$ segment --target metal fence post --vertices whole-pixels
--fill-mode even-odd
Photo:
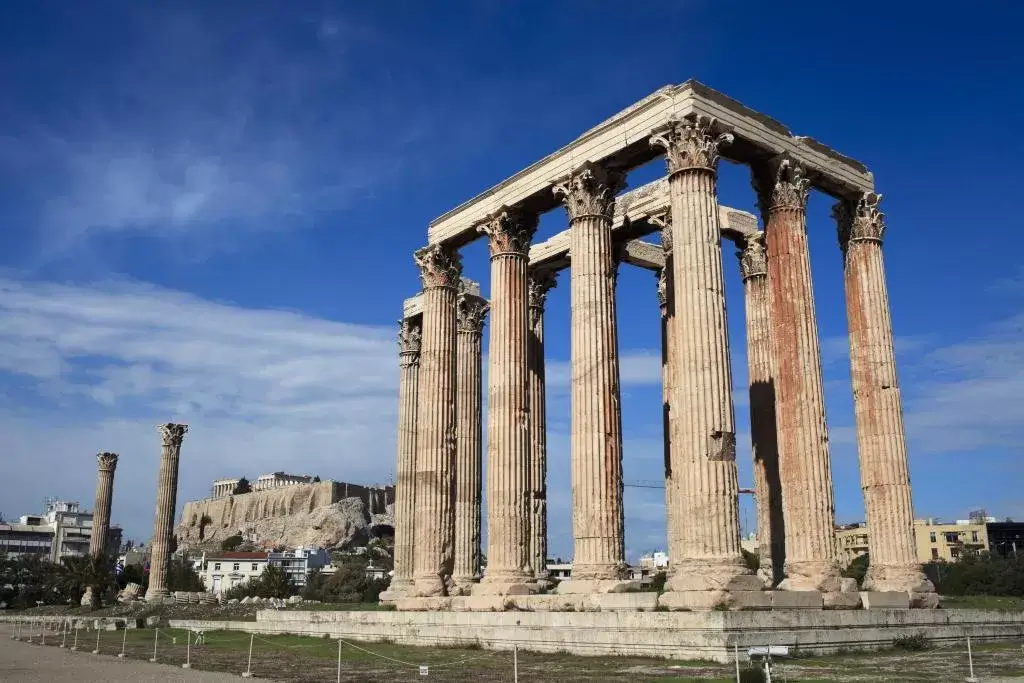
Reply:
[[[124,630],[123,628],[122,647],[121,652],[117,656],[119,658],[124,659],[126,655],[126,646],[127,626],[127,622],[126,620]]]
[[[153,657],[149,660],[152,662],[157,662],[157,650],[158,644],[159,628],[155,628],[154,635],[154,640]]]
[[[191,669],[190,656],[191,630],[186,630],[186,662],[182,664],[182,668],[187,669]]]
[[[243,678],[252,678],[251,666],[252,652],[253,648],[254,634],[250,633],[250,644],[249,648],[248,657],[247,670],[241,674]]]
[[[96,644],[93,654],[99,654],[99,650],[101,633],[101,630],[98,626],[96,629]]]

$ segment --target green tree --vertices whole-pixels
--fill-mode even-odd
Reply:
[[[222,596],[226,599],[241,599],[247,597],[274,598],[286,598],[295,593],[294,586],[282,568],[274,565],[266,567],[260,575],[252,578],[227,590]]]
[[[196,592],[205,591],[206,589],[201,578],[194,568],[191,562],[184,558],[173,558],[169,564],[166,580],[168,591],[181,591]]]
[[[232,493],[232,495],[237,495],[249,493],[252,491],[250,483],[247,478],[244,476],[238,480]]]
[[[221,544],[222,551],[234,551],[242,544],[244,539],[241,534],[235,534],[223,540]]]
[[[841,573],[843,577],[856,579],[858,586],[861,586],[870,564],[869,554],[865,553],[856,557]]]

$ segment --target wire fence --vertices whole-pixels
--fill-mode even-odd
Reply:
[[[676,662],[636,657],[583,657],[571,655],[452,647],[398,645],[386,642],[354,642],[348,639],[302,635],[272,635],[242,631],[202,631],[174,628],[122,628],[116,625],[68,619],[4,623],[13,640],[102,656],[148,661],[160,664],[231,673],[242,677],[287,681],[388,681],[419,680],[492,682],[505,681],[618,681],[623,679],[688,681],[705,679],[747,681],[763,680],[764,659],[737,648],[732,663]],[[776,656],[770,663],[770,680],[778,681],[821,680],[989,680],[989,676],[1024,675],[1024,644],[978,645],[965,636],[962,646],[929,650],[925,642],[919,651],[910,650],[840,655],[804,660]]]

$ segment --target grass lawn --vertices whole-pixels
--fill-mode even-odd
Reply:
[[[944,596],[942,600],[942,607],[952,609],[973,609],[1019,611],[1024,611],[1024,597],[984,596]]]

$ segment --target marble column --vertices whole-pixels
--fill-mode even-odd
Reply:
[[[94,558],[104,558],[106,551],[106,545],[110,522],[114,476],[118,457],[115,453],[104,452],[97,455],[97,484],[93,514],[89,554]],[[81,600],[82,606],[98,604],[97,593],[97,587],[88,586]]]
[[[855,200],[841,202],[834,208],[844,260],[846,300],[851,356],[851,370],[861,478],[869,540],[870,566],[863,582],[864,590],[910,592],[913,606],[936,607],[938,602],[934,587],[925,577],[916,554],[913,510],[901,396],[896,369],[891,316],[882,251],[882,241],[885,230],[884,214],[880,210],[881,194],[866,193]]]
[[[662,599],[665,606],[683,608],[708,608],[724,605],[744,606],[760,600],[761,581],[745,566],[740,549],[738,489],[732,385],[716,184],[720,145],[731,142],[732,135],[717,134],[715,119],[700,116],[671,123],[669,127],[652,135],[651,144],[665,149],[669,176],[672,235],[672,269],[674,324],[670,408],[672,474],[678,493],[676,519],[681,521],[676,556],[669,559],[674,568]]]
[[[544,333],[544,316],[547,292],[556,285],[556,272],[548,270],[536,270],[529,273],[529,328],[527,358],[528,364],[530,433],[530,532],[529,539],[531,563],[536,578],[547,578],[547,517],[546,482],[547,470],[546,447],[546,399]]]
[[[456,352],[457,382],[457,436],[455,478],[455,545],[453,581],[459,593],[468,594],[470,587],[480,579],[481,561],[482,413],[482,332],[489,305],[484,298],[461,290],[457,299],[457,348]]]
[[[147,602],[158,602],[166,598],[169,593],[166,583],[166,576],[170,559],[176,503],[179,469],[180,451],[184,436],[188,431],[188,425],[168,423],[158,426],[162,441],[161,456],[158,477],[154,530],[150,546],[151,553],[149,581],[146,597]]]
[[[416,511],[414,562],[414,592],[419,597],[447,596],[454,562],[454,476],[456,445],[456,300],[460,283],[461,259],[455,250],[432,244],[415,252],[415,261],[420,268],[423,287],[423,313],[417,419],[417,453],[415,469]]]
[[[744,285],[745,301],[750,427],[753,461],[753,473],[757,519],[757,531],[760,565],[758,574],[770,587],[781,581],[785,557],[784,532],[775,417],[775,395],[767,261],[763,232],[758,232],[738,241],[740,269]]]
[[[570,222],[571,292],[571,440],[574,551],[572,579],[558,584],[559,592],[596,592],[608,590],[625,576],[620,385],[615,290],[617,264],[614,259],[611,229],[615,195],[625,184],[621,174],[587,162],[553,189],[566,207]]]
[[[753,178],[765,225],[774,369],[779,472],[782,489],[785,529],[785,578],[778,586],[784,590],[838,592],[844,588],[836,558],[834,527],[834,503],[817,324],[806,229],[806,205],[811,187],[803,169],[790,159],[781,158],[754,168]]]
[[[530,435],[529,431],[527,350],[528,344],[528,283],[527,273],[529,245],[537,226],[537,216],[503,206],[485,221],[478,229],[488,235],[491,259],[491,319],[488,378],[487,473],[487,522],[488,526],[487,567],[481,582],[474,590],[474,594],[523,594],[536,590],[529,547]]]
[[[391,602],[400,597],[405,597],[413,594],[413,577],[416,509],[415,488],[416,443],[421,334],[421,322],[419,318],[400,320],[398,337],[400,377],[399,375],[399,396],[397,469],[394,512],[395,520],[394,571],[388,590],[381,594],[381,602]]]
[[[674,303],[672,293],[672,252],[671,213],[667,212],[659,216],[652,216],[649,220],[660,227],[662,245],[665,256],[665,265],[657,270],[657,291],[661,322],[662,372],[663,404],[663,446],[666,506],[666,532],[668,553],[669,557],[679,558],[681,545],[680,529],[685,520],[680,519],[678,514],[681,509],[679,501],[679,490],[673,476],[671,446],[671,392],[672,370],[676,365],[674,358],[675,322]],[[670,575],[674,568],[670,563],[668,570]]]

